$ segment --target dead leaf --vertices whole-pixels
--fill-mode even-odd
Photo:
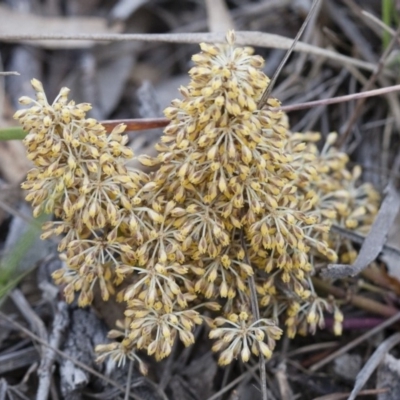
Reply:
[[[119,0],[114,6],[110,13],[110,19],[113,21],[118,21],[116,20],[124,21],[128,19],[137,9],[149,2],[146,0]]]
[[[208,27],[210,32],[226,32],[234,28],[234,23],[232,18],[226,5],[225,0],[206,0],[207,17]]]
[[[390,354],[386,354],[382,362],[378,368],[377,375],[377,388],[386,388],[387,392],[383,393],[378,396],[378,400],[396,400],[400,399],[400,360],[395,358]]]
[[[26,157],[26,151],[22,141],[13,140],[11,141],[4,141],[0,142],[0,173],[7,182],[12,184],[19,183],[23,180],[25,176],[28,171],[32,166],[30,162]]]
[[[363,360],[360,355],[356,354],[345,353],[336,358],[335,358],[333,367],[336,374],[347,381],[354,381],[361,368]]]
[[[388,271],[388,275],[392,278],[397,281],[398,285],[400,285],[400,262],[399,264],[400,257],[398,254],[390,253],[384,251],[381,257],[382,261],[386,264]],[[396,218],[388,235],[388,239],[387,244],[394,248],[398,249],[400,255],[400,212]]]
[[[17,203],[20,198],[21,192],[19,185],[6,185],[0,178],[0,227],[4,220],[9,214],[9,210],[8,208],[13,206]]]
[[[395,346],[400,342],[400,333],[396,333],[386,340],[379,345],[378,347],[358,374],[355,385],[348,399],[349,400],[355,400],[356,397],[379,364],[385,355]]]
[[[92,34],[97,34],[116,33],[122,31],[122,25],[115,25],[108,27],[106,18],[92,17],[76,17],[72,18],[54,17],[46,17],[33,14],[17,12],[4,5],[0,5],[0,35],[7,34],[15,34],[32,35],[40,33],[53,34],[58,35],[75,33]],[[94,46],[93,40],[78,40],[74,41],[56,40],[54,41],[36,41],[35,44],[43,47],[52,49],[69,48],[84,48]]]
[[[387,193],[376,218],[367,237],[366,237],[358,255],[353,265],[329,264],[326,270],[322,271],[321,275],[326,278],[336,279],[350,276],[354,276],[358,274],[377,258],[377,256],[381,253],[391,226],[400,208],[400,198],[393,184],[389,184],[386,190]]]

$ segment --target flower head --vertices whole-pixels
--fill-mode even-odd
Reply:
[[[54,272],[55,282],[65,285],[66,300],[71,302],[79,291],[78,304],[84,306],[91,303],[95,284],[99,286],[103,301],[114,295],[127,305],[124,324],[110,335],[122,341],[97,347],[101,360],[108,355],[121,365],[128,358],[137,360],[142,369],[144,364],[137,358],[136,350],[142,349],[159,360],[169,355],[177,337],[187,346],[195,342],[193,329],[205,320],[211,327],[210,338],[217,339],[212,350],[221,352],[219,363],[224,366],[239,357],[246,363],[252,354],[270,358],[276,342],[283,333],[277,322],[283,320],[290,338],[297,333],[313,332],[324,324],[324,311],[334,312],[334,333],[340,334],[343,316],[333,300],[319,297],[311,283],[317,265],[336,261],[338,254],[344,259],[354,257],[355,251],[351,244],[330,232],[332,223],[364,232],[368,230],[377,211],[379,198],[372,186],[356,184],[361,172],[357,167],[351,172],[346,169],[347,155],[333,148],[336,134],[330,134],[321,152],[314,143],[321,137],[316,133],[293,133],[277,99],[270,98],[261,110],[257,105],[270,80],[262,71],[264,61],[250,49],[235,46],[234,32],[228,32],[226,44],[200,44],[201,52],[193,56],[194,67],[189,71],[191,80],[187,87],[180,87],[181,98],[174,100],[164,113],[171,120],[156,148],[158,157],[140,156],[138,161],[157,168],[148,174],[127,168],[124,162],[133,156],[123,135],[124,125],[117,126],[109,136],[99,122],[85,117],[90,105],[73,103],[67,99],[68,89],[64,89],[50,106],[39,81],[31,81],[37,93],[36,100],[24,98],[20,102],[33,107],[16,112],[15,116],[29,132],[25,140],[29,156],[35,165],[23,185],[37,215],[42,212],[54,213],[57,219],[44,225],[43,238],[63,234],[59,247],[68,268]],[[249,311],[250,300],[257,300],[262,317],[255,319],[255,310]],[[248,281],[254,279],[258,298],[252,299]],[[125,287],[116,294],[116,287],[123,282]],[[211,316],[203,312],[206,307],[212,312]]]
[[[219,365],[225,365],[229,364],[240,355],[243,362],[248,362],[252,353],[258,356],[260,352],[268,359],[272,356],[272,352],[275,347],[275,342],[282,336],[282,331],[272,320],[266,319],[255,320],[248,312],[243,311],[238,314],[230,314],[227,318],[219,317],[214,320],[216,327],[210,331],[209,337],[213,339],[219,339],[213,346],[213,351],[222,351],[219,360]]]

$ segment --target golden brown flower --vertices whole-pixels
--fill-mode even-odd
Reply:
[[[213,346],[213,351],[222,351],[219,360],[219,365],[225,365],[229,364],[240,355],[242,362],[248,362],[252,353],[258,356],[260,351],[267,360],[272,356],[272,352],[275,347],[275,341],[281,338],[282,331],[272,320],[266,319],[255,320],[246,311],[242,311],[238,314],[230,314],[227,318],[219,317],[214,320],[216,327],[210,331],[209,337],[218,340]]]
[[[125,125],[118,125],[108,136],[103,126],[93,119],[86,118],[86,113],[91,107],[87,104],[77,104],[67,99],[69,89],[63,88],[53,103],[49,104],[44,93],[41,83],[36,80],[31,81],[36,93],[36,99],[22,98],[21,103],[26,105],[33,104],[31,108],[17,111],[15,116],[29,133],[24,140],[28,153],[28,158],[32,160],[35,166],[28,174],[27,179],[21,186],[28,191],[26,199],[33,203],[35,216],[43,212],[52,213],[61,221],[45,223],[42,238],[66,233],[59,246],[60,251],[67,250],[63,257],[68,269],[56,271],[54,277],[57,283],[66,283],[65,294],[67,301],[71,302],[74,298],[74,291],[80,291],[78,303],[83,306],[91,303],[93,296],[93,286],[98,283],[104,300],[114,293],[114,285],[122,281],[120,271],[123,266],[130,265],[135,257],[132,247],[127,236],[118,235],[120,231],[137,235],[137,227],[131,228],[137,218],[141,219],[141,214],[154,213],[152,209],[144,208],[134,213],[131,199],[148,180],[147,176],[140,171],[128,170],[123,164],[134,155],[126,145],[127,137],[122,135]]]
[[[68,89],[64,88],[50,106],[39,82],[32,82],[37,94],[36,101],[24,97],[20,102],[33,107],[17,112],[15,116],[29,133],[25,140],[29,156],[36,166],[28,174],[24,187],[37,215],[42,212],[54,213],[58,220],[45,223],[42,238],[63,234],[59,247],[68,268],[54,272],[55,282],[65,284],[66,300],[71,302],[79,291],[78,305],[84,306],[92,302],[94,285],[99,285],[103,301],[116,294],[117,300],[126,303],[126,318],[119,331],[111,331],[111,338],[121,338],[120,342],[99,346],[100,359],[109,356],[121,365],[128,358],[138,361],[144,372],[144,368],[135,351],[142,348],[159,360],[169,355],[177,337],[187,346],[194,342],[193,328],[205,320],[212,328],[209,337],[217,339],[213,351],[222,351],[219,364],[224,365],[239,357],[246,363],[252,354],[269,358],[282,332],[277,323],[282,320],[291,338],[297,333],[315,332],[317,326],[323,327],[325,311],[334,313],[334,334],[340,334],[343,317],[334,300],[318,297],[311,280],[320,265],[336,261],[338,253],[344,259],[352,260],[356,253],[351,243],[330,232],[331,225],[336,224],[365,233],[371,225],[379,204],[379,197],[371,185],[357,185],[361,170],[357,167],[351,172],[345,168],[349,157],[333,147],[336,135],[330,134],[321,152],[315,144],[321,135],[314,133],[293,133],[277,99],[271,98],[261,110],[256,107],[270,80],[262,71],[264,61],[249,48],[236,47],[234,33],[229,31],[226,44],[200,44],[202,52],[193,56],[194,67],[190,71],[191,80],[187,87],[180,87],[181,99],[174,100],[164,113],[171,120],[156,148],[158,157],[139,156],[139,162],[158,169],[148,174],[126,168],[125,161],[133,156],[123,135],[124,126],[117,126],[109,136],[97,121],[85,117],[90,105],[67,102]],[[261,318],[255,319],[256,312],[247,311],[251,296],[248,281],[254,279]],[[127,284],[118,294],[114,288],[123,282]],[[211,316],[202,311],[206,308],[211,309]]]

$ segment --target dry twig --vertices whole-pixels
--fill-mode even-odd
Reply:
[[[0,72],[0,76],[19,76],[20,74],[16,71],[2,71],[4,72]]]
[[[266,104],[269,97],[273,89],[279,75],[290,56],[294,50],[296,45],[312,17],[317,9],[320,0],[313,0],[313,2],[309,12],[301,27],[295,37],[292,44],[286,52],[277,69],[272,77],[270,82],[260,99],[258,105],[259,110]]]
[[[322,367],[332,361],[339,356],[349,351],[367,339],[376,334],[382,331],[386,328],[392,325],[400,319],[400,312],[399,312],[381,324],[365,333],[341,348],[327,357],[311,366],[309,369],[310,371],[314,372]]]
[[[67,327],[69,321],[67,309],[68,307],[66,303],[61,300],[57,305],[56,313],[54,318],[52,334],[51,334],[48,347],[44,350],[40,366],[38,370],[39,382],[36,399],[39,400],[46,400],[49,394],[52,375],[52,368],[56,355],[54,349],[59,347],[61,342],[62,336],[66,327]]]
[[[0,40],[15,42],[27,41],[31,43],[44,40],[87,40],[103,42],[112,41],[137,41],[156,42],[179,43],[198,43],[204,41],[212,43],[220,43],[225,41],[225,34],[219,33],[173,33],[169,34],[74,34],[66,35],[44,34],[14,35],[0,34]],[[281,49],[289,49],[293,43],[292,39],[278,35],[261,32],[247,31],[237,31],[237,44],[242,45],[248,45]],[[366,62],[346,56],[336,52],[324,49],[298,41],[294,50],[304,52],[329,59],[343,65],[352,65],[365,70],[373,71],[376,65]]]
[[[318,100],[290,105],[282,106],[276,109],[288,112],[329,105],[370,97],[377,96],[393,92],[400,91],[400,85],[394,85],[389,87],[371,90],[359,93]],[[167,126],[170,121],[166,118],[149,118],[145,119],[129,119],[109,120],[101,121],[101,124],[106,128],[107,132],[111,132],[115,127],[117,125],[122,123],[127,125],[126,131],[137,131],[160,128]],[[275,111],[275,108],[271,109]]]

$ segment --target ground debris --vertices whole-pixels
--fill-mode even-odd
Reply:
[[[42,80],[52,102],[61,87],[70,86],[75,101],[93,103],[92,117],[103,119],[148,118],[161,117],[163,109],[179,96],[178,87],[187,83],[187,72],[199,40],[223,37],[228,26],[237,28],[239,43],[253,44],[266,61],[265,71],[272,75],[302,23],[313,1],[269,0],[189,1],[185,0],[111,0],[64,1],[0,0],[0,66],[2,70],[20,72],[20,76],[0,76],[0,128],[16,125],[12,117],[21,95],[30,95],[29,81],[33,78]],[[332,336],[332,321],[327,321],[325,330],[318,330],[315,336],[293,339],[288,349],[280,343],[267,367],[269,400],[298,399],[308,400],[349,398],[351,392],[374,395],[380,400],[400,399],[398,351],[390,346],[396,339],[396,324],[383,326],[375,342],[366,344],[363,336],[399,309],[400,224],[397,217],[400,161],[398,96],[393,94],[367,100],[356,115],[354,101],[289,113],[291,124],[296,130],[319,131],[324,138],[332,131],[342,131],[354,117],[354,123],[343,146],[351,161],[363,165],[363,180],[374,182],[382,189],[392,181],[388,197],[396,200],[382,207],[385,215],[376,231],[363,235],[338,227],[336,232],[365,250],[347,272],[339,301],[349,323],[339,339]],[[122,312],[119,304],[93,309],[64,305],[60,289],[52,284],[51,273],[62,266],[55,251],[57,243],[39,241],[39,229],[29,251],[23,250],[5,302],[0,293],[0,310],[59,351],[53,351],[0,317],[0,400],[31,399],[50,393],[49,398],[74,400],[103,399],[124,400],[130,363],[118,370],[111,363],[95,364],[94,345],[106,343],[109,326]],[[359,92],[368,81],[387,45],[380,23],[389,24],[396,30],[396,21],[384,21],[378,1],[329,0],[321,3],[319,11],[279,78],[273,94],[287,105]],[[187,349],[176,348],[170,360],[157,363],[143,355],[149,367],[149,377],[144,377],[133,367],[130,397],[145,400],[249,400],[259,398],[257,364],[247,368],[238,360],[230,369],[218,367],[216,359],[209,353],[208,330],[200,330],[201,343]],[[30,166],[19,143],[0,142],[0,279],[2,265],[33,222],[19,186]],[[146,41],[112,42],[88,40],[2,40],[4,34],[47,34],[112,33],[117,32],[141,34]],[[139,132],[129,132],[130,145],[136,154],[150,153],[162,130]],[[398,63],[395,49],[384,63],[375,85],[385,87],[397,83]],[[375,272],[368,275],[364,269],[371,263]],[[329,283],[328,298],[337,287]],[[358,321],[371,321],[367,328]],[[383,308],[370,309],[371,302]],[[387,242],[385,236],[394,220]],[[154,34],[169,34],[154,39]],[[361,369],[360,360],[367,364]]]

